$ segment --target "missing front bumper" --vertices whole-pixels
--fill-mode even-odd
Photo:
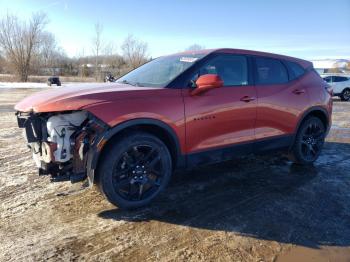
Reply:
[[[39,175],[50,175],[53,182],[68,181],[75,183],[89,178],[89,184],[92,185],[95,171],[92,166],[92,159],[101,135],[108,129],[108,126],[88,112],[86,119],[78,126],[74,126],[74,132],[71,133],[69,139],[69,150],[68,152],[71,157],[68,161],[61,162],[55,158],[55,153],[59,145],[50,139],[50,134],[47,127],[47,120],[51,117],[56,115],[50,114],[45,115],[41,114],[26,113],[16,112],[17,118],[18,126],[25,129],[25,133],[28,144],[31,149],[35,161],[39,171]]]

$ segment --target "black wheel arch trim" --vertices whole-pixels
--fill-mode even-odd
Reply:
[[[164,122],[156,119],[148,118],[138,118],[136,119],[128,120],[108,129],[104,132],[97,138],[92,146],[92,150],[90,150],[88,159],[87,164],[87,175],[89,179],[89,184],[92,185],[94,178],[94,172],[97,168],[100,157],[103,150],[98,150],[98,146],[99,142],[103,141],[107,142],[115,135],[126,129],[134,126],[143,125],[152,125],[160,128],[165,131],[171,140],[172,144],[174,144],[176,148],[175,147],[176,159],[176,164],[175,168],[180,168],[186,166],[184,155],[181,154],[181,148],[178,136],[177,135],[173,128]]]
[[[297,135],[299,129],[304,120],[311,114],[314,112],[321,111],[325,116],[327,120],[326,133],[327,134],[328,134],[330,127],[330,117],[328,111],[324,108],[320,106],[314,106],[310,108],[309,108],[303,112],[297,125],[295,129],[295,130],[291,147],[294,145],[294,142]]]

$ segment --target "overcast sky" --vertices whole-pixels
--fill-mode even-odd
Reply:
[[[350,0],[292,0],[288,1],[276,0],[234,0],[228,1],[184,0],[143,0],[106,1],[62,0],[53,1],[35,0],[0,0],[0,17],[9,12],[14,13],[23,18],[29,18],[32,12],[41,11],[47,12],[50,22],[47,27],[56,37],[59,44],[69,56],[92,54],[91,41],[94,31],[94,24],[98,22],[104,25],[103,37],[106,43],[113,42],[119,52],[123,40],[128,34],[132,34],[138,38],[149,43],[149,55],[154,57],[180,51],[193,44],[199,44],[209,48],[227,47],[249,49],[279,53],[308,59],[329,58],[350,58]]]

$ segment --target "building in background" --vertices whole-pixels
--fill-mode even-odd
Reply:
[[[320,60],[312,60],[311,62],[313,63],[314,67],[319,74],[335,73],[350,74],[350,60],[346,59],[324,59]]]

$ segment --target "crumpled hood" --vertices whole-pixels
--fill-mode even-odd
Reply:
[[[24,99],[15,105],[15,111],[28,112],[32,111],[37,112],[51,112],[75,110],[83,109],[86,106],[98,103],[101,103],[129,97],[143,97],[148,90],[153,90],[158,89],[153,87],[138,87],[116,83],[106,83],[104,84],[89,83],[85,84],[80,84],[39,92]]]

